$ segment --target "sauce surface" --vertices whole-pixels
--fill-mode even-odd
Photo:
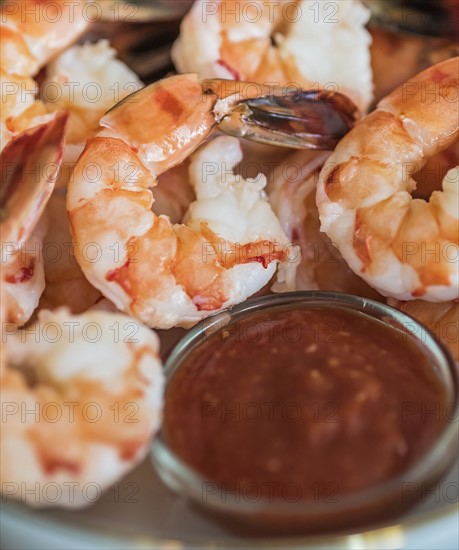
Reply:
[[[172,379],[166,392],[164,432],[167,443],[182,460],[221,489],[269,499],[309,499],[336,502],[340,496],[381,482],[405,471],[423,455],[446,425],[445,411],[447,395],[444,384],[434,370],[434,361],[425,348],[410,336],[363,314],[335,307],[311,307],[292,310],[290,306],[257,311],[243,320],[234,321],[210,336],[189,354]]]

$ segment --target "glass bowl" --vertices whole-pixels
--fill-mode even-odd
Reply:
[[[400,333],[402,343],[411,337],[421,343],[432,361],[432,366],[444,384],[447,392],[448,416],[444,429],[422,457],[405,471],[387,480],[360,490],[342,495],[337,499],[298,500],[294,502],[251,499],[232,491],[218,490],[208,490],[216,485],[212,480],[206,479],[177,456],[168,445],[163,432],[158,435],[151,445],[151,459],[162,481],[172,490],[189,499],[202,510],[213,515],[228,528],[247,534],[270,534],[317,533],[344,531],[365,525],[383,522],[397,516],[421,500],[422,496],[445,474],[457,456],[459,431],[458,419],[458,374],[455,362],[445,347],[433,337],[430,331],[408,315],[383,304],[355,296],[338,293],[317,291],[303,291],[266,296],[250,300],[229,310],[210,317],[196,325],[174,348],[165,365],[166,388],[189,354],[206,341],[209,336],[223,329],[228,323],[248,318],[255,312],[291,305],[301,307],[331,306],[355,311],[378,320]]]

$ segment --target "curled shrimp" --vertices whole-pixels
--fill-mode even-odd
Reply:
[[[55,118],[23,132],[12,139],[0,153],[1,191],[1,248],[0,281],[8,303],[3,305],[5,320],[21,325],[28,321],[36,307],[45,286],[45,280],[42,253],[42,243],[45,230],[45,226],[41,217],[51,194],[61,166],[67,114],[60,112]]]
[[[48,113],[44,103],[35,99],[39,88],[32,77],[54,56],[76,40],[85,29],[87,25],[84,15],[85,0],[77,0],[70,2],[59,2],[47,0],[7,0],[2,3],[0,14],[0,81],[2,106],[0,120],[0,139],[2,149],[12,137],[36,125],[48,121],[56,115]]]
[[[121,314],[92,310],[76,317],[63,308],[53,312],[41,310],[37,323],[18,331],[15,325],[6,324],[3,328],[3,339],[6,343],[2,359],[1,382],[2,416],[0,426],[2,444],[0,450],[0,477],[4,503],[9,498],[18,499],[37,507],[55,506],[78,508],[89,504],[114,482],[145,457],[151,439],[159,427],[161,419],[163,378],[158,352],[158,338],[153,331]]]
[[[231,172],[242,156],[238,140],[227,137],[218,138],[195,154],[189,171],[196,196],[185,217],[185,224],[172,224],[167,216],[154,214],[151,208],[157,176],[186,159],[206,138],[218,121],[234,115],[241,105],[241,94],[225,94],[224,82],[200,82],[196,75],[177,75],[145,88],[116,106],[101,120],[102,132],[89,141],[77,164],[68,189],[67,204],[77,259],[89,281],[120,308],[156,328],[169,328],[175,325],[189,326],[211,313],[242,301],[269,282],[278,262],[288,262],[291,248],[264,194],[265,179],[244,180]],[[285,134],[283,125],[273,133],[281,140]],[[252,96],[260,93],[258,86],[251,86]],[[287,138],[300,139],[295,133],[287,131]],[[262,109],[261,121],[266,122],[266,112]],[[264,139],[266,128],[264,123],[261,132]],[[241,119],[248,114],[244,108]]]
[[[421,299],[434,302],[457,300],[459,283],[458,260],[459,246],[458,221],[459,217],[458,180],[458,167],[450,169],[442,181],[443,191],[433,191],[429,201],[412,198],[411,193],[417,185],[411,174],[419,171],[429,157],[458,140],[459,118],[457,96],[459,88],[459,58],[453,58],[427,69],[382,100],[375,111],[362,120],[338,145],[321,172],[317,192],[317,199],[322,229],[332,239],[351,268],[368,283],[384,295],[403,300]]]
[[[294,84],[303,88],[317,87],[339,90],[353,99],[362,113],[366,111],[372,99],[372,77],[369,48],[372,39],[365,28],[370,16],[370,11],[357,0],[335,3],[306,0],[290,2],[269,2],[261,0],[197,0],[182,21],[179,37],[172,49],[172,57],[178,72],[197,72],[203,78],[220,78],[270,83],[281,85]]]

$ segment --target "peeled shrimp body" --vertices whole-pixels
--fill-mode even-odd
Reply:
[[[1,148],[5,147],[12,137],[27,129],[50,120],[54,115],[48,113],[44,103],[35,99],[38,87],[33,77],[49,60],[77,39],[87,26],[84,10],[85,2],[80,0],[70,2],[45,0],[5,0],[0,7],[0,81],[2,106],[0,120],[0,136]]]
[[[73,317],[65,308],[53,312],[41,311],[37,322],[25,331],[17,331],[14,326],[5,325],[3,338],[6,343],[7,357],[3,357],[1,384],[2,416],[1,420],[0,473],[3,501],[9,498],[18,499],[37,507],[55,506],[78,508],[91,504],[112,484],[143,459],[147,452],[150,441],[160,425],[162,402],[163,378],[158,352],[158,338],[151,330],[121,314],[93,311]]]
[[[197,72],[203,78],[225,78],[306,88],[317,87],[340,92],[352,98],[362,112],[366,112],[372,99],[372,75],[369,49],[371,38],[365,26],[370,16],[369,10],[356,0],[337,2],[311,0],[270,2],[263,0],[197,0],[182,21],[180,35],[172,50],[173,60],[178,72]]]
[[[236,176],[231,172],[242,156],[238,140],[227,136],[216,139],[195,154],[190,167],[190,177],[197,199],[191,204],[183,224],[172,224],[167,216],[154,214],[151,208],[153,201],[152,189],[159,174],[184,160],[207,136],[216,122],[211,110],[217,97],[203,91],[202,85],[194,75],[179,75],[145,88],[110,111],[100,122],[106,129],[88,143],[78,162],[68,189],[67,204],[77,259],[89,281],[119,308],[153,327],[189,326],[212,313],[242,301],[269,282],[279,261],[288,262],[292,250],[263,192],[266,181],[264,176],[249,181]]]
[[[377,109],[361,121],[340,142],[320,173],[316,197],[320,215],[322,231],[326,232],[354,272],[384,295],[401,300],[450,301],[458,298],[459,276],[459,184],[458,167],[450,169],[442,181],[443,191],[434,191],[428,201],[412,198],[410,193],[417,187],[412,174],[419,171],[429,157],[457,142],[459,127],[459,105],[457,100],[459,87],[459,58],[456,57],[431,67],[403,85],[381,101]]]

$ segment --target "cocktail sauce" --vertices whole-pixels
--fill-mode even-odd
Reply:
[[[165,401],[164,432],[167,443],[177,456],[207,479],[224,486],[226,491],[240,491],[247,495],[257,495],[267,499],[289,499],[296,495],[307,500],[339,499],[340,495],[355,492],[397,476],[416,463],[431,446],[447,424],[447,392],[427,349],[409,333],[359,312],[331,305],[306,307],[296,305],[265,309],[240,320],[234,320],[209,336],[189,354],[170,382]]]

